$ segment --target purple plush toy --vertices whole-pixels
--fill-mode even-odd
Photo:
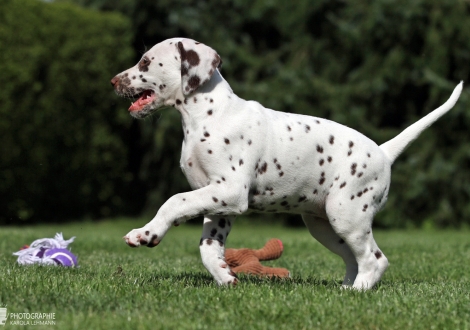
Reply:
[[[31,246],[26,246],[19,251],[14,253],[18,258],[17,262],[21,265],[39,264],[48,265],[59,265],[69,267],[74,267],[78,266],[77,257],[68,250],[67,246],[74,241],[75,236],[68,240],[63,239],[62,233],[57,233],[54,238],[39,239],[31,243]]]

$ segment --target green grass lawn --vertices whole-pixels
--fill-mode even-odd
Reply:
[[[260,248],[269,238],[278,237],[284,242],[285,250],[281,258],[267,264],[290,269],[294,278],[287,280],[271,280],[242,276],[236,288],[219,288],[201,264],[199,253],[200,226],[184,225],[172,229],[158,247],[131,249],[120,238],[131,229],[145,225],[145,220],[118,220],[95,223],[79,223],[30,227],[1,227],[0,232],[0,307],[7,305],[8,312],[29,312],[56,313],[56,326],[20,326],[7,323],[5,329],[47,328],[56,329],[449,329],[470,329],[470,231],[375,231],[375,239],[390,261],[390,266],[377,288],[366,293],[340,289],[340,284],[345,271],[342,261],[311,238],[306,230],[256,224],[249,226],[245,222],[236,224],[228,240],[228,247],[245,247]],[[80,267],[73,269],[33,266],[20,268],[11,253],[39,238],[53,237],[56,232],[63,232],[64,238],[77,237],[71,248],[78,257]]]

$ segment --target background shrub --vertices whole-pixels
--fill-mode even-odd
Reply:
[[[67,28],[62,38],[56,35],[46,39],[47,47],[31,38],[27,51],[38,55],[41,47],[51,50],[37,65],[15,58],[18,48],[11,41],[7,62],[21,64],[12,74],[18,82],[11,86],[17,94],[1,92],[0,99],[22,107],[21,113],[32,115],[30,108],[40,106],[36,98],[18,101],[18,93],[49,80],[43,75],[52,67],[71,64],[54,57],[52,50],[65,40],[65,35],[81,36],[90,28],[90,40],[109,38],[109,46],[95,45],[96,49],[108,49],[110,57],[102,60],[103,75],[92,81],[76,74],[73,84],[87,86],[78,92],[94,96],[86,98],[72,97],[71,93],[55,94],[55,102],[71,102],[75,111],[99,117],[94,129],[74,126],[78,135],[88,131],[103,131],[109,140],[101,139],[101,149],[95,145],[88,147],[97,151],[95,163],[78,171],[92,171],[77,178],[76,187],[90,180],[91,194],[61,186],[50,191],[63,195],[75,207],[74,195],[87,196],[80,205],[95,205],[90,209],[106,211],[79,213],[89,207],[78,206],[76,216],[133,213],[155,214],[162,203],[173,194],[190,189],[179,167],[182,134],[179,114],[172,110],[163,110],[146,121],[135,121],[126,117],[126,106],[113,96],[107,84],[110,76],[127,68],[130,55],[128,45],[132,45],[133,65],[147,49],[164,39],[177,36],[193,38],[216,49],[224,61],[222,73],[237,94],[246,99],[255,99],[269,108],[329,118],[358,130],[380,144],[393,137],[406,127],[443,103],[460,80],[468,81],[470,76],[470,3],[454,0],[445,2],[433,0],[320,1],[214,1],[166,0],[150,2],[142,0],[63,0],[94,10],[90,12],[69,6],[34,2],[38,12],[67,10],[98,21],[115,22],[111,29],[95,24],[74,30]],[[386,209],[377,216],[376,225],[384,227],[427,226],[459,226],[470,223],[469,134],[470,120],[468,88],[453,110],[427,131],[398,159],[393,168],[391,193]],[[47,174],[38,182],[27,163],[17,157],[17,166],[27,166],[21,171],[10,165],[4,168],[20,177],[27,176],[39,185],[34,194],[41,195],[53,184]],[[50,137],[51,153],[71,166],[73,156],[57,153],[56,141]],[[13,31],[21,29],[20,23],[7,21],[8,33],[2,33],[4,40],[15,40]],[[81,144],[74,155],[77,162],[91,163]],[[118,167],[108,168],[102,156],[108,152],[118,159]],[[88,48],[77,45],[78,62],[92,57]],[[28,158],[46,154],[29,147],[30,139],[23,145]],[[71,17],[50,24],[57,27],[75,23]],[[103,84],[100,94],[91,91],[89,83]],[[26,194],[20,190],[16,203],[24,203]],[[15,175],[9,173],[11,187],[17,187]],[[70,130],[68,123],[62,122],[57,129]],[[30,28],[33,34],[50,27]],[[38,130],[38,123],[32,122],[30,131]],[[14,212],[20,206],[6,202]],[[7,150],[18,150],[12,141]],[[127,20],[108,12],[120,12]],[[72,82],[65,77],[60,87]],[[10,107],[0,103],[1,112]],[[286,218],[294,224],[299,218]],[[43,102],[54,102],[48,96]]]
[[[107,216],[124,210],[123,202],[131,174],[127,169],[128,153],[124,133],[130,125],[127,116],[115,110],[123,106],[116,98],[108,82],[117,68],[131,64],[132,51],[129,45],[131,34],[129,21],[119,14],[105,14],[91,11],[67,4],[46,4],[39,1],[7,0],[0,3],[0,70],[2,78],[0,97],[0,169],[0,223],[14,222],[18,220],[57,221],[86,217]]]

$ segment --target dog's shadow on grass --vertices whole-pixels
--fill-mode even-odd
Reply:
[[[164,272],[157,275],[152,276],[148,279],[149,283],[170,282],[179,285],[187,287],[208,287],[214,285],[215,281],[210,275],[202,273],[179,273],[177,274]]]
[[[239,280],[237,286],[253,285],[258,286],[291,286],[295,287],[299,286],[320,287],[335,289],[341,288],[341,281],[337,280],[328,280],[309,277],[304,278],[298,277],[289,278],[267,277],[262,277],[242,274],[238,274],[237,276]],[[175,274],[173,273],[164,272],[149,277],[144,281],[149,284],[158,285],[165,282],[171,282],[171,283],[188,287],[217,287],[217,285],[213,278],[209,275],[204,273],[196,273],[192,272]]]

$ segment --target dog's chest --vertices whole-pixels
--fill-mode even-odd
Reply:
[[[183,141],[181,157],[180,162],[180,166],[190,185],[192,189],[198,189],[204,187],[210,183],[208,171],[206,169],[204,165],[208,162],[201,153],[203,148],[201,148],[201,144],[194,141],[185,136],[185,140]],[[209,149],[205,151],[209,154]]]

